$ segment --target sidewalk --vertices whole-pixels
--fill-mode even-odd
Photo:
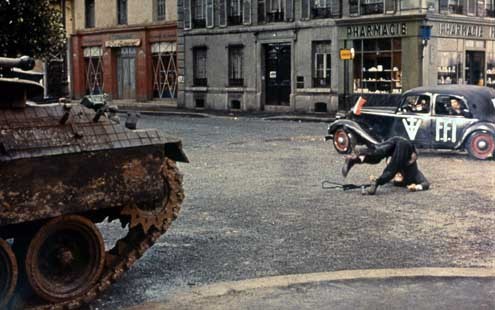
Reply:
[[[279,113],[260,111],[254,111],[250,112],[242,111],[224,111],[201,109],[185,109],[177,108],[175,100],[152,101],[146,102],[137,102],[133,100],[114,100],[111,104],[118,106],[120,112],[126,112],[133,111],[138,112],[144,115],[167,116],[198,117],[236,117],[259,118],[267,120],[314,122],[324,122],[329,123],[335,121],[335,115],[327,113],[300,113],[292,112],[283,114]]]
[[[473,268],[413,268],[405,269],[355,270],[313,274],[272,277],[234,282],[228,282],[190,289],[184,292],[178,292],[162,302],[150,303],[134,307],[127,310],[204,309],[226,310],[231,309],[333,309],[447,309],[495,309],[495,269]]]

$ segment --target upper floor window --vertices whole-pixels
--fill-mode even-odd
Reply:
[[[463,14],[463,1],[465,0],[440,0],[440,10],[448,12],[452,14]]]
[[[93,0],[86,0],[85,3],[85,27],[87,28],[91,28],[95,27],[95,1]]]
[[[266,18],[268,22],[279,22],[284,20],[285,5],[285,1],[283,0],[266,0],[267,10],[266,14]]]
[[[493,17],[495,17],[495,0],[487,0],[486,7],[486,16]]]
[[[193,0],[192,3],[192,20],[193,28],[202,28],[206,27],[206,0]]]
[[[155,19],[158,21],[162,21],[166,19],[166,0],[155,0]]]
[[[310,0],[311,6],[311,18],[320,18],[341,17],[341,0]]]
[[[238,25],[242,24],[242,4],[243,0],[230,0],[228,6],[228,24],[231,25]]]
[[[207,47],[197,47],[193,49],[193,84],[196,86],[207,86]]]
[[[235,45],[237,46],[229,46],[229,86],[243,86],[244,82],[243,77],[243,46]]]
[[[354,16],[359,15],[384,14],[382,13],[392,13],[396,11],[396,0],[349,0],[349,13]]]
[[[117,0],[117,10],[118,24],[124,25],[122,24],[127,24],[128,20],[127,0]]]

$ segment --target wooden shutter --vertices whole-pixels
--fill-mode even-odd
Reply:
[[[302,5],[301,11],[302,15],[302,19],[309,19],[310,17],[311,2],[314,0],[303,0],[301,1]]]
[[[219,0],[219,9],[218,7],[219,15],[219,25],[222,26],[226,26],[227,24],[227,0]]]
[[[214,26],[214,0],[206,0],[206,26],[210,28]]]
[[[191,29],[191,0],[183,0],[183,15],[184,29]]]
[[[294,8],[293,6],[294,0],[286,0],[285,5],[286,12],[285,13],[285,20],[288,21],[292,21],[294,16]]]
[[[246,24],[251,24],[252,17],[252,11],[251,7],[252,0],[243,0],[243,23]]]

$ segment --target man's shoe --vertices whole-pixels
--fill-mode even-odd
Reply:
[[[377,188],[378,186],[376,182],[377,181],[375,181],[371,183],[367,190],[367,194],[370,195],[375,195],[376,193]]]
[[[348,155],[350,156],[346,156],[344,164],[342,168],[342,174],[344,177],[345,178],[348,174],[353,165],[355,165],[359,160],[359,158],[357,156],[353,155]]]

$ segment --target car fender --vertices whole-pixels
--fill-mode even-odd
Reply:
[[[487,132],[490,133],[495,136],[495,124],[487,122],[477,122],[472,125],[465,130],[462,137],[457,144],[456,144],[454,148],[458,149],[462,148],[465,142],[469,137],[471,134],[477,131]]]
[[[379,142],[365,131],[360,124],[354,121],[345,119],[340,119],[342,120],[337,120],[330,124],[328,128],[328,134],[325,138],[326,141],[333,139],[334,134],[337,129],[343,127],[353,133],[358,137],[370,143],[374,144],[378,144]]]

